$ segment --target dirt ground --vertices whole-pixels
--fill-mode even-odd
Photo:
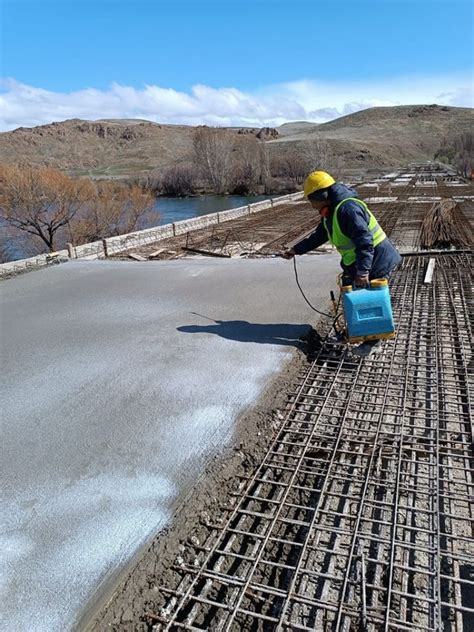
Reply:
[[[300,371],[305,368],[317,345],[317,337],[311,331],[304,341],[303,350],[297,350],[293,358],[276,378],[270,382],[256,405],[240,418],[233,446],[211,461],[196,484],[189,491],[175,513],[171,524],[157,535],[147,548],[140,552],[120,581],[109,594],[97,595],[96,604],[91,604],[78,629],[93,632],[108,630],[124,632],[150,631],[154,621],[146,614],[160,608],[156,601],[160,587],[166,586],[168,577],[172,587],[174,578],[172,567],[180,558],[188,541],[192,547],[201,538],[200,531],[206,531],[206,525],[216,513],[221,513],[224,503],[226,511],[232,509],[243,479],[252,473],[262,459],[282,422],[290,388]],[[325,326],[320,324],[317,329],[323,330]]]

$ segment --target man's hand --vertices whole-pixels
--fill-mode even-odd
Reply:
[[[281,257],[285,259],[292,259],[295,255],[296,254],[293,248],[291,248],[281,253]]]
[[[364,274],[361,274],[357,273],[354,280],[354,284],[356,287],[363,288],[368,286],[369,284],[369,275],[368,273]]]

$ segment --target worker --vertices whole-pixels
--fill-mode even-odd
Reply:
[[[289,259],[315,249],[329,241],[335,246],[341,256],[341,266],[343,270],[342,285],[368,286],[370,280],[378,278],[388,278],[401,261],[400,255],[379,224],[366,204],[358,198],[356,191],[338,182],[329,174],[323,171],[312,171],[304,182],[304,195],[310,202],[313,208],[319,212],[322,220],[310,235],[282,253],[283,258]]]
[[[358,287],[367,287],[371,279],[388,278],[401,261],[400,255],[366,204],[358,198],[356,191],[338,182],[329,174],[323,171],[312,171],[304,182],[304,194],[315,210],[319,211],[322,220],[313,232],[281,254],[286,260],[315,249],[329,241],[335,246],[341,256],[341,266],[343,270],[342,285],[354,285]],[[369,355],[380,350],[380,341],[365,341],[352,352],[361,356]]]

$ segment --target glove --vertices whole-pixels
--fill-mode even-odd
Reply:
[[[291,248],[281,253],[281,257],[285,259],[292,259],[295,255],[296,254],[293,248]]]
[[[357,273],[354,280],[354,285],[359,288],[363,288],[368,286],[369,284],[369,275],[368,273],[364,274]]]

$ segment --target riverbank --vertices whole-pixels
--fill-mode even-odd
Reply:
[[[188,197],[157,197],[155,205],[151,214],[152,219],[148,225],[141,227],[145,229],[170,224],[180,221],[241,207],[266,199],[270,197],[265,195],[250,196],[230,195],[201,195]],[[46,251],[40,248],[38,250],[32,249],[32,244],[23,233],[13,237],[9,226],[0,224],[0,251],[5,254],[3,263],[8,263],[39,255],[46,255]],[[152,220],[155,214],[155,221]],[[156,219],[156,214],[160,215]]]

